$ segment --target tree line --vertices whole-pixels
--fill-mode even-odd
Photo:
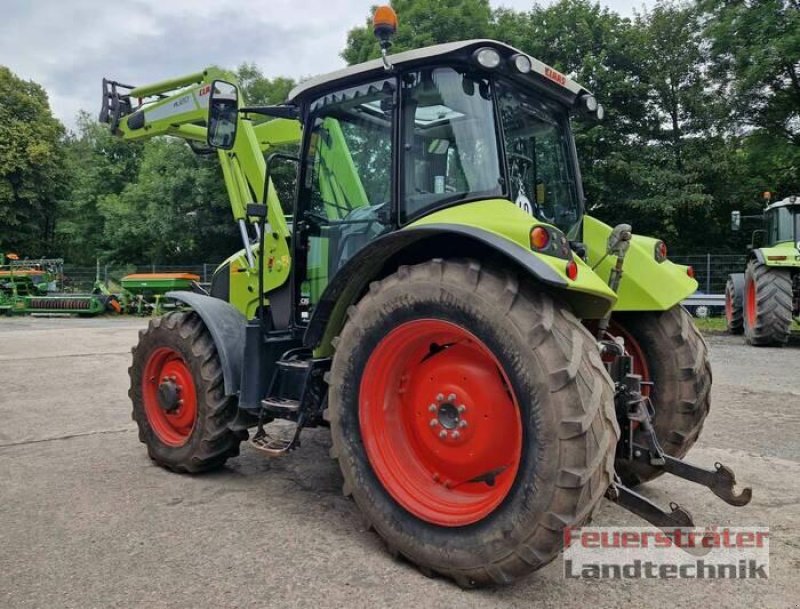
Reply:
[[[400,51],[459,39],[492,38],[506,42],[568,74],[595,93],[607,111],[601,124],[574,124],[589,212],[610,223],[629,221],[637,232],[666,238],[672,252],[742,252],[747,236],[730,233],[729,216],[734,208],[750,214],[762,207],[761,193],[800,194],[800,0],[699,0],[682,4],[662,1],[629,19],[587,0],[561,0],[549,6],[533,4],[529,11],[492,8],[487,0],[393,0],[401,21],[393,51]],[[28,256],[61,256],[78,265],[96,261],[173,264],[222,259],[240,247],[216,157],[196,155],[181,141],[165,138],[129,143],[114,137],[87,112],[80,113],[75,131],[69,131],[52,115],[44,89],[0,66],[0,249]],[[291,78],[267,79],[254,64],[244,63],[236,71],[248,104],[280,103],[294,84]],[[351,65],[380,55],[367,15],[363,25],[352,28],[341,56]]]

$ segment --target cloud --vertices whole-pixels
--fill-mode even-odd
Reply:
[[[54,113],[69,127],[73,126],[78,111],[83,108],[94,114],[99,109],[101,78],[108,77],[135,86],[198,71],[211,64],[233,68],[244,62],[255,62],[267,76],[285,75],[300,78],[333,70],[343,66],[339,53],[345,45],[348,30],[363,23],[375,0],[252,0],[245,5],[209,0],[132,0],[122,3],[94,0],[11,0],[10,6],[4,6],[0,32],[0,64],[6,65],[19,76],[42,84],[48,92]],[[532,0],[499,0],[493,4],[523,10],[532,6]],[[628,14],[637,3],[632,0],[608,0],[609,6]]]

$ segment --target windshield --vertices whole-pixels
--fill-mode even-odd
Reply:
[[[770,211],[767,217],[767,223],[770,243],[776,243],[788,241],[796,242],[800,237],[800,206],[793,206],[791,207],[779,207]]]
[[[489,78],[470,75],[448,67],[427,69],[405,74],[403,78],[402,112],[404,129],[403,170],[404,177],[400,213],[402,222],[439,207],[468,199],[502,196],[502,176],[497,136],[495,131],[494,106]]]
[[[497,93],[500,110],[509,175],[511,199],[521,208],[541,220],[555,225],[568,234],[575,228],[581,216],[581,204],[571,150],[567,114],[550,103],[522,92],[512,85],[502,82],[497,85]]]

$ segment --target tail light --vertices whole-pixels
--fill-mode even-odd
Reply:
[[[654,255],[656,262],[660,263],[664,262],[667,258],[667,248],[666,244],[662,241],[657,241],[655,245],[654,251]]]
[[[578,265],[574,260],[570,260],[566,267],[566,274],[569,279],[573,281],[577,279],[578,273]]]
[[[565,260],[571,260],[571,251],[568,239],[561,231],[554,227],[542,225],[535,225],[530,232],[530,246],[533,251]]]

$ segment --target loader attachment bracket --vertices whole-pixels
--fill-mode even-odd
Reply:
[[[132,106],[129,92],[134,87],[110,80],[104,78],[102,82],[103,92],[103,96],[101,108],[99,116],[99,122],[108,124],[112,133],[115,133],[120,123],[121,118],[132,113]],[[121,89],[128,90],[124,94]]]

